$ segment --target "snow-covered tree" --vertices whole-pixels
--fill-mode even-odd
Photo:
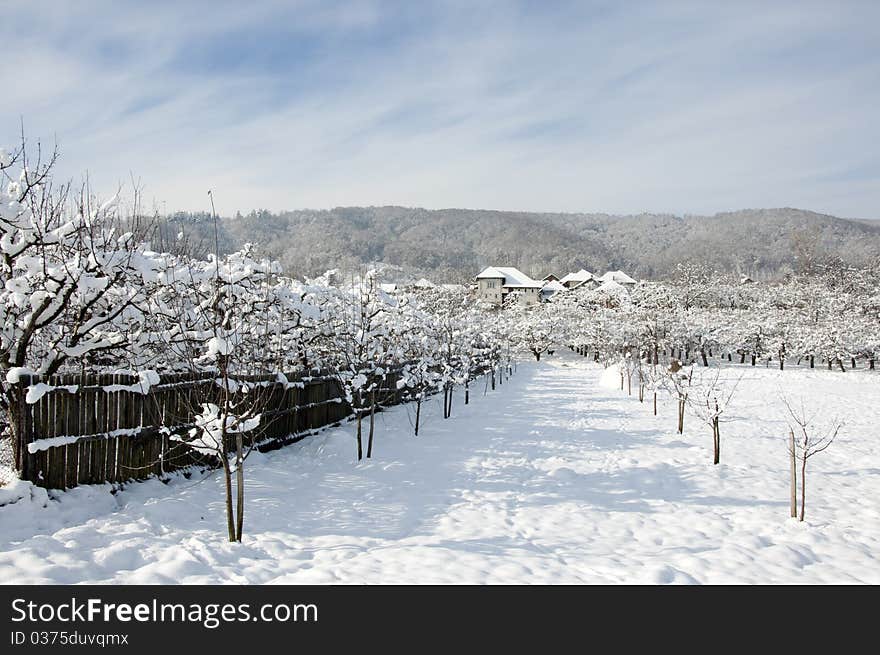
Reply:
[[[21,468],[23,454],[17,429],[24,382],[32,375],[47,376],[63,371],[89,371],[128,347],[137,346],[130,337],[138,334],[147,319],[144,306],[155,279],[156,262],[145,241],[149,229],[137,217],[137,192],[129,216],[122,213],[119,194],[100,204],[85,186],[74,194],[69,184],[54,185],[53,176],[56,153],[43,160],[38,146],[32,157],[24,141],[12,155],[0,150],[0,292],[0,402],[5,413],[10,415],[16,465]]]

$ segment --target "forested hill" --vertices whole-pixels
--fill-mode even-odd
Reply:
[[[435,281],[464,281],[488,264],[516,266],[537,278],[552,272],[560,275],[583,268],[596,272],[619,268],[638,278],[656,278],[668,274],[679,261],[703,262],[723,271],[746,273],[760,280],[797,268],[803,260],[838,258],[850,264],[864,265],[880,255],[880,221],[849,220],[792,208],[746,210],[709,216],[572,214],[450,209],[434,210],[389,206],[290,211],[276,214],[260,211],[220,220],[221,250],[230,251],[249,241],[258,244],[266,254],[281,261],[288,275],[316,275],[330,268],[355,269],[378,261],[401,267],[401,275],[423,275]],[[181,229],[195,241],[214,243],[208,215],[176,214],[169,229]]]

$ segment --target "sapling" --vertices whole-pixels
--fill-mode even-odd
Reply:
[[[817,421],[818,411],[810,414],[801,398],[800,407],[795,407],[786,396],[781,396],[789,417],[789,453],[791,472],[791,517],[797,516],[797,469],[800,468],[800,509],[799,520],[804,522],[805,512],[805,480],[808,460],[827,449],[834,441],[844,425],[843,421],[835,417],[822,422]]]
[[[677,418],[677,432],[682,435],[684,426],[685,410],[692,379],[693,371],[693,367],[684,367],[678,359],[674,358],[670,360],[670,366],[666,369],[665,384],[677,398],[678,407]]]
[[[712,373],[703,373],[692,386],[691,391],[688,395],[688,403],[691,407],[694,414],[711,428],[713,440],[713,464],[718,465],[720,461],[720,426],[722,417],[730,403],[741,378],[737,378],[732,384],[721,378],[721,369],[717,369]]]

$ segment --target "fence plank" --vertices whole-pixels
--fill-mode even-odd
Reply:
[[[130,391],[104,391],[108,385],[135,385],[138,378],[125,374],[68,374],[45,378],[46,383],[55,386],[78,386],[75,394],[63,389],[48,392],[35,404],[24,403],[25,386],[23,379],[20,406],[22,434],[21,476],[43,486],[71,488],[79,484],[115,482],[158,476],[187,467],[212,465],[212,458],[157,430],[162,426],[178,430],[192,424],[200,402],[217,401],[220,391],[212,375],[190,373],[164,375],[147,394]],[[263,417],[258,429],[246,436],[247,442],[262,441],[264,448],[289,443],[297,436],[340,421],[352,413],[335,379],[311,370],[307,375],[286,374],[292,386],[275,384],[275,375],[242,375],[239,380],[253,383],[247,392],[236,393],[236,400],[260,406]],[[77,442],[29,453],[26,443],[60,435],[81,436]],[[397,404],[403,398],[394,385],[400,374],[391,371],[383,382],[382,405]],[[135,435],[110,436],[114,430],[139,428],[146,431]],[[35,376],[28,384],[35,384],[40,380]]]

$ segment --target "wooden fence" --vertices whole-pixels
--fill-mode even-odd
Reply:
[[[20,477],[43,487],[63,489],[79,485],[140,480],[193,466],[217,466],[216,457],[197,451],[179,438],[193,426],[199,403],[219,389],[213,376],[190,374],[164,375],[144,393],[137,377],[125,374],[52,376],[46,379],[22,376],[19,383],[20,396],[14,416],[18,426],[18,438],[13,450]],[[276,376],[246,376],[251,394],[260,393],[260,426],[248,434],[248,439],[261,450],[270,450],[301,439],[315,429],[340,422],[353,413],[336,381],[318,372],[309,375],[287,376],[287,382],[279,382]],[[382,386],[381,405],[397,404],[403,397],[395,388],[399,373],[389,372]],[[41,384],[49,385],[42,396],[35,400]],[[34,402],[26,402],[29,388]]]

